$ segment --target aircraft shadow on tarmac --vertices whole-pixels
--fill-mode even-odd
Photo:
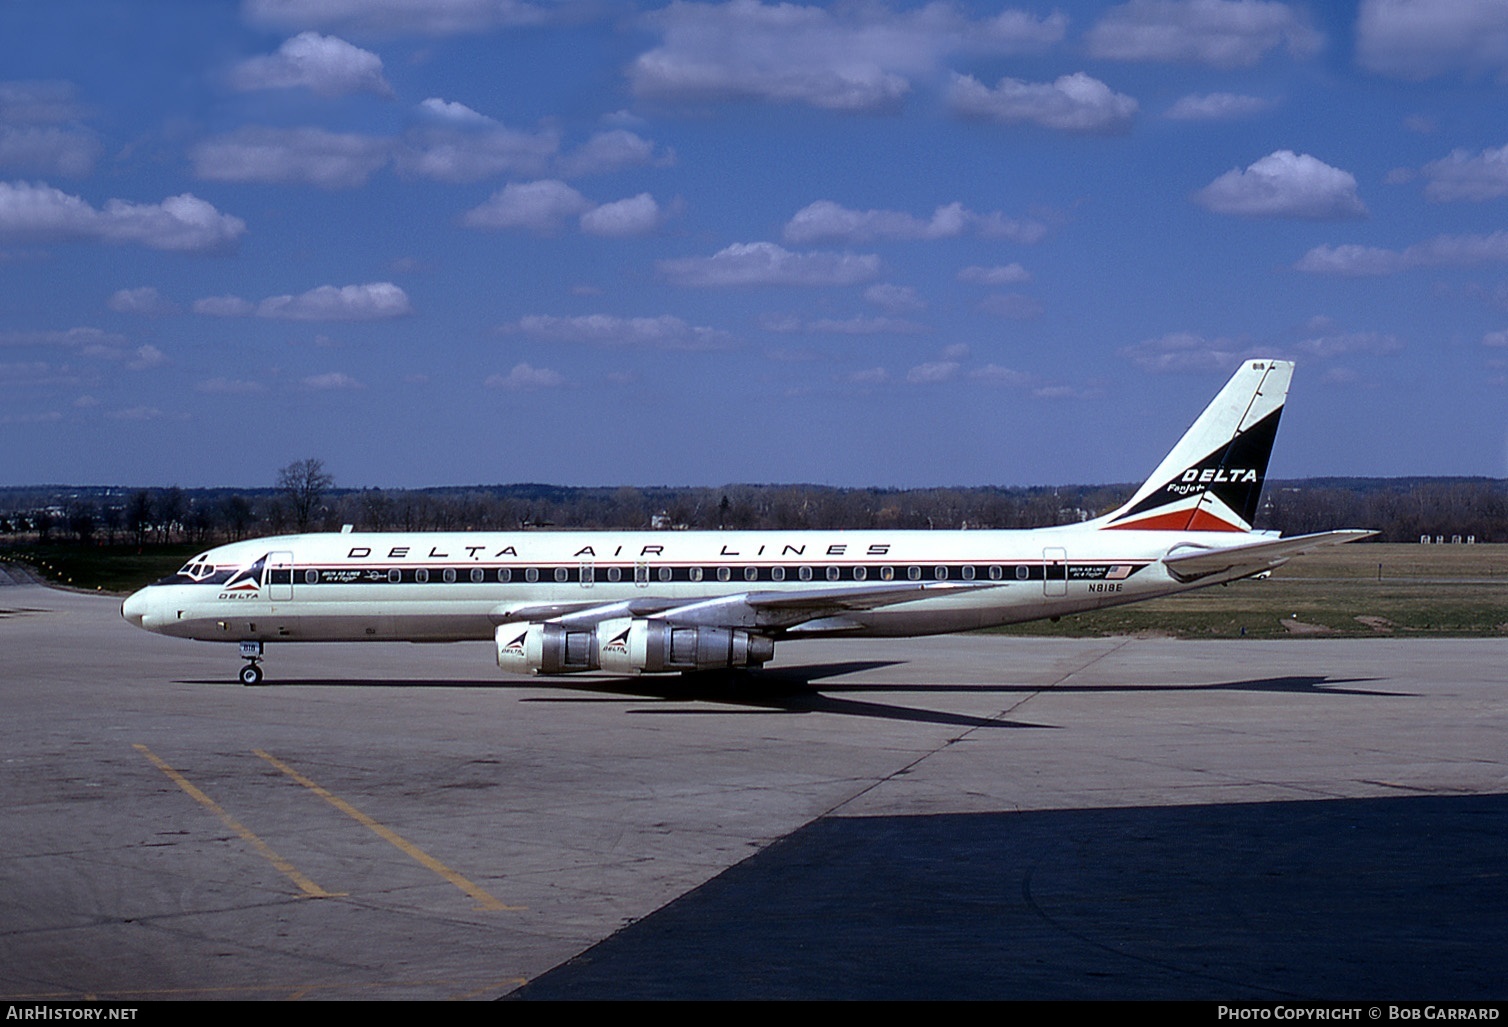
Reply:
[[[1041,693],[1155,693],[1246,692],[1309,695],[1405,696],[1409,693],[1345,687],[1377,679],[1298,675],[1202,684],[1054,684],[960,683],[950,684],[825,682],[829,678],[901,665],[905,661],[848,661],[760,671],[714,671],[675,676],[552,678],[546,685],[560,694],[527,696],[520,701],[538,703],[656,703],[624,712],[640,715],[751,715],[819,713],[977,728],[1046,728],[1050,725],[906,706],[857,698],[872,693],[932,695],[952,694],[1026,696]],[[299,687],[540,689],[541,679],[508,679],[492,681],[444,679],[302,679],[275,681],[260,687]],[[186,684],[224,684],[224,681],[182,681]]]

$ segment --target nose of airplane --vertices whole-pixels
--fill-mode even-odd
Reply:
[[[143,590],[132,594],[123,602],[121,610],[123,618],[137,627],[144,627],[144,620],[149,606]]]

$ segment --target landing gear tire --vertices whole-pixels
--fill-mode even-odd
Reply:
[[[239,679],[242,684],[246,686],[255,686],[260,685],[263,679],[263,673],[258,665],[253,662],[242,667],[239,673]]]

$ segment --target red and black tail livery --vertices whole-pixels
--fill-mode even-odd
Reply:
[[[1247,360],[1143,485],[1124,506],[1095,522],[1103,529],[1249,532],[1254,521],[1278,424],[1293,372],[1292,362],[1273,360]]]

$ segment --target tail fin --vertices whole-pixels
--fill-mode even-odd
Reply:
[[[1098,521],[1101,528],[1118,529],[1196,531],[1251,531],[1279,420],[1294,369],[1290,361],[1252,360],[1245,362],[1148,479],[1125,505]]]

